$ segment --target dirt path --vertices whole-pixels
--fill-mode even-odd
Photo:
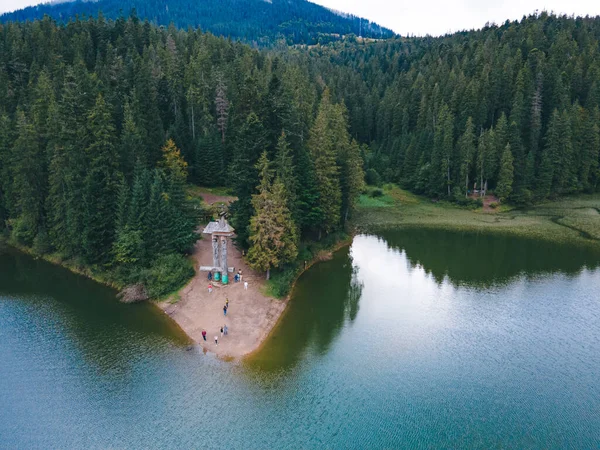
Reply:
[[[493,203],[499,204],[499,200],[496,196],[487,194],[489,195],[485,195],[482,199],[483,205],[483,211],[486,212],[495,212],[495,209],[490,206]],[[479,195],[475,194],[471,194],[470,197],[471,198],[475,200],[482,198]]]
[[[215,203],[224,203],[228,204],[236,200],[236,197],[232,196],[218,195],[201,189],[197,192],[208,205],[212,205]]]
[[[230,274],[230,284],[226,286],[213,282],[213,292],[208,294],[207,272],[198,272],[188,285],[180,291],[180,301],[174,304],[166,302],[159,303],[160,307],[175,320],[194,341],[221,357],[238,358],[255,350],[268,335],[285,309],[287,302],[267,297],[260,292],[264,285],[263,276],[255,273],[245,264],[240,253],[229,239],[228,248],[228,265],[242,270],[243,281],[238,283],[233,282],[233,274]],[[193,255],[196,267],[212,265],[212,245],[209,235],[196,243]],[[220,328],[227,323],[229,335],[221,337]],[[230,299],[226,318],[222,313],[226,298]],[[207,342],[203,341],[201,332],[204,328],[207,332]],[[249,282],[248,290],[245,290],[243,280]],[[218,346],[214,340],[214,336],[218,336]]]

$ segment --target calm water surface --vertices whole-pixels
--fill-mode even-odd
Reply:
[[[379,236],[357,236],[350,248],[337,252],[332,260],[315,266],[301,277],[288,311],[262,350],[242,364],[229,364],[190,346],[184,335],[161,313],[149,305],[123,305],[116,302],[113,291],[61,269],[0,247],[0,448],[404,448],[600,448],[600,255],[591,251],[505,237],[418,230],[407,230]]]

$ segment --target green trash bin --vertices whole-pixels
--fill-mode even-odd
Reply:
[[[224,273],[222,277],[222,283],[226,285],[227,283],[228,285],[228,274],[226,273]]]
[[[220,281],[220,276],[221,278],[220,272],[215,272],[214,276],[214,280],[216,281]]]

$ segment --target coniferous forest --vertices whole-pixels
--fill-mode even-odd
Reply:
[[[136,18],[75,20],[61,26],[48,17],[28,23],[0,24],[0,226],[10,238],[40,254],[51,253],[85,266],[101,268],[121,284],[144,281],[153,296],[163,295],[188,276],[191,269],[183,256],[198,238],[195,231],[202,210],[186,192],[187,184],[230,187],[238,198],[229,211],[241,246],[249,249],[248,259],[256,268],[267,272],[296,258],[300,239],[316,239],[345,228],[366,178],[370,183],[394,182],[414,192],[441,199],[461,201],[475,188],[485,187],[504,201],[522,205],[562,194],[598,191],[600,136],[600,19],[556,17],[545,13],[497,26],[435,38],[395,38],[371,43],[352,37],[324,46],[256,51],[244,44],[197,31],[158,27]],[[168,272],[175,280],[158,282]]]
[[[253,45],[270,46],[281,41],[287,44],[311,44],[331,42],[351,33],[370,38],[388,38],[395,35],[392,31],[362,18],[333,11],[327,8],[305,0],[158,0],[75,0],[37,5],[0,16],[0,22],[37,20],[47,15],[58,21],[67,22],[76,16],[83,17],[97,17],[101,15],[108,19],[116,19],[132,11],[141,18],[149,20],[152,24],[166,26],[173,24],[179,28],[199,28],[217,35],[247,42]]]

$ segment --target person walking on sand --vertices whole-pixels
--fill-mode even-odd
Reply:
[[[209,294],[212,293],[213,288],[212,284],[209,284],[208,286],[208,290]]]
[[[223,327],[224,335],[228,335],[228,328],[226,324]]]
[[[224,315],[225,316],[226,316],[228,307],[226,306],[228,305],[224,305],[223,309]]]
[[[202,333],[203,340],[205,341],[207,340],[206,337],[207,333],[206,330],[203,330]]]
[[[224,328],[222,327],[220,328],[221,336],[222,338],[224,333]]]
[[[209,271],[208,274],[208,280],[209,282],[212,281],[213,275],[212,276],[212,271]]]
[[[226,297],[225,306],[228,307],[229,302],[228,297]]]
[[[216,335],[214,336],[215,344],[216,345],[218,345],[218,336]]]
[[[247,290],[248,290],[248,283],[246,280],[244,283],[244,289]]]

